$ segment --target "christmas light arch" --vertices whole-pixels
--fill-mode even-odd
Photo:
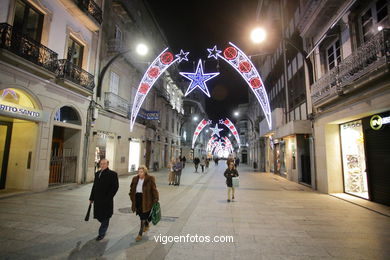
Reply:
[[[210,124],[210,121],[207,121],[204,119],[203,118],[197,126],[194,132],[193,136],[192,145],[192,149],[194,149],[196,140],[203,129],[209,124]]]
[[[216,59],[219,57],[225,61],[235,69],[241,76],[246,82],[256,97],[261,106],[266,118],[270,130],[272,128],[272,124],[271,111],[268,96],[266,91],[262,80],[256,68],[251,61],[245,54],[245,53],[236,46],[233,43],[229,42],[230,46],[226,48],[222,51],[217,49],[216,45],[211,49],[207,49],[209,53],[208,59],[212,57]]]
[[[241,145],[239,135],[237,130],[233,123],[232,123],[230,119],[226,118],[225,120],[220,119],[219,123],[224,125],[228,128],[235,138],[237,142],[239,149],[240,147],[240,143]]]
[[[272,129],[272,124],[271,111],[268,96],[261,78],[257,70],[245,53],[232,43],[229,42],[230,46],[226,47],[223,51],[217,49],[217,45],[210,49],[206,49],[209,53],[208,58],[222,59],[225,61],[237,71],[246,82],[256,97],[261,106],[266,118],[269,128]],[[139,111],[147,95],[157,80],[170,66],[176,62],[180,62],[184,60],[188,61],[187,55],[188,57],[189,52],[180,51],[180,53],[175,55],[166,48],[160,53],[148,68],[139,84],[137,92],[134,98],[134,102],[132,108],[130,118],[130,131],[132,131],[134,125]],[[199,73],[210,78],[217,75],[219,73],[212,73],[209,75],[203,74],[203,68],[201,68],[201,60],[198,64],[199,70],[195,73],[183,73],[194,81]],[[191,91],[197,87],[201,88],[206,94],[208,93],[207,86],[203,89],[203,85],[199,83],[203,83],[208,79],[204,79],[194,85],[192,89],[186,91]],[[200,132],[195,136],[194,134],[192,147],[194,147],[196,139]],[[238,135],[232,132],[235,136],[239,146],[240,144]],[[229,125],[228,128],[232,130]]]
[[[159,77],[172,65],[176,62],[180,62],[184,60],[188,61],[187,56],[190,52],[185,52],[181,49],[180,53],[175,55],[166,48],[160,53],[147,69],[140,82],[138,88],[136,95],[135,95],[130,117],[130,132],[131,132],[135,123],[137,116],[142,104],[150,90]]]

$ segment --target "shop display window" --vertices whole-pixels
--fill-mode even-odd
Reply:
[[[362,121],[358,120],[340,125],[340,134],[342,150],[343,171],[344,181],[344,188],[345,192],[353,195],[368,199],[368,188],[367,181],[366,164],[364,146],[364,138],[362,125]]]

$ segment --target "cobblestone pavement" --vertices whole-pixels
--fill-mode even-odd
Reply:
[[[91,184],[62,188],[34,194],[16,196],[0,200],[0,259],[187,259],[295,259],[299,260],[314,259],[390,259],[390,218],[369,210],[325,194],[314,192],[308,188],[268,173],[256,173],[246,166],[239,166],[240,186],[236,191],[236,198],[234,202],[227,203],[227,191],[223,174],[226,164],[222,161],[218,167],[213,165],[204,173],[194,173],[192,166],[188,164],[183,173],[181,187],[167,185],[167,171],[151,173],[156,176],[163,216],[159,224],[151,227],[141,242],[134,242],[140,224],[138,217],[131,213],[128,193],[131,176],[121,176],[120,181],[120,188],[115,198],[115,209],[106,238],[99,242],[95,241],[99,224],[96,220],[84,221]],[[168,242],[166,236],[180,236],[181,242]],[[213,242],[216,235],[220,239],[233,239],[233,241],[222,243]],[[199,241],[210,237],[210,242],[193,242],[197,237]],[[156,237],[162,241],[156,242]]]

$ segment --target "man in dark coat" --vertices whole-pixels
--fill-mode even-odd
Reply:
[[[96,172],[94,182],[89,200],[94,204],[94,216],[101,224],[99,231],[98,237],[95,239],[98,241],[103,239],[105,235],[109,225],[109,221],[113,213],[113,199],[119,187],[117,172],[112,171],[108,168],[109,162],[107,159],[102,159],[99,164],[100,166],[100,171]]]

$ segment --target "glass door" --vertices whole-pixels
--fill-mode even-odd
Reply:
[[[9,122],[0,121],[0,189],[4,189],[5,187],[7,171],[8,162],[10,147],[11,136],[12,130],[12,124],[13,123]]]
[[[345,192],[362,198],[369,199],[368,192],[368,186],[366,168],[366,162],[364,144],[364,138],[362,125],[362,121],[359,120],[340,125],[340,129],[342,152],[343,165],[344,179],[344,188]]]

